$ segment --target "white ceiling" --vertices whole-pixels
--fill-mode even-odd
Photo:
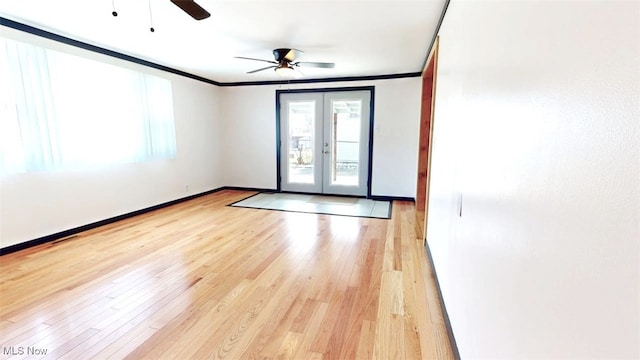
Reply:
[[[367,0],[353,1],[349,0],[317,1],[310,0],[282,1],[273,0],[243,1],[195,0],[212,14],[208,19],[196,21],[168,0],[4,0],[0,0],[0,16],[61,35],[220,82],[268,81],[283,79],[270,70],[253,74],[245,72],[269,65],[264,63],[238,59],[233,56],[253,57],[273,60],[272,49],[280,47],[295,48],[305,51],[298,61],[336,62],[335,69],[301,68],[305,78],[369,76],[417,72],[421,70],[446,0],[380,1]],[[152,9],[154,32],[150,32],[149,3]],[[119,15],[112,17],[112,1]]]

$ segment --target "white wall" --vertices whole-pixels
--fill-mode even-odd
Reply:
[[[440,51],[436,98],[432,182],[427,239],[433,255],[443,295],[462,358],[575,358],[640,358],[640,2],[479,1],[452,1],[440,33]],[[458,194],[463,194],[462,218],[457,215]]]
[[[168,160],[103,167],[81,172],[71,171],[28,173],[0,178],[0,248],[144,208],[223,186],[219,158],[221,138],[219,88],[205,83],[81,50],[6,28],[0,26],[0,35],[20,40],[29,40],[61,50],[154,74],[171,80],[174,94],[174,111],[176,128],[177,158]]]
[[[277,188],[276,175],[276,125],[275,96],[276,90],[312,88],[375,86],[374,131],[374,140],[372,172],[372,195],[386,196],[415,197],[420,104],[420,93],[421,79],[416,77],[403,79],[309,84],[229,87],[222,89],[224,128],[225,139],[224,152],[225,183],[234,186],[265,188],[273,189]]]
[[[275,127],[275,89],[375,86],[374,141],[372,195],[415,197],[420,98],[420,78],[373,81],[310,84],[290,86],[250,86],[221,88],[186,78],[58,43],[0,26],[0,36],[31,42],[47,47],[165,77],[172,80],[178,154],[176,159],[96,168],[90,170],[29,173],[0,177],[0,248],[5,247],[201,192],[225,186],[276,188]]]

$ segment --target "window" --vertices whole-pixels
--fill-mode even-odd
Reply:
[[[79,168],[108,164],[143,161],[158,158],[174,158],[176,153],[171,84],[169,80],[124,68],[0,37],[0,173],[4,175],[21,172]]]

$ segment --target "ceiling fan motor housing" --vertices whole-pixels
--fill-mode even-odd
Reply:
[[[301,51],[293,49],[285,48],[279,48],[273,50],[273,53],[276,61],[280,63],[281,62],[285,61],[290,62],[294,60]]]

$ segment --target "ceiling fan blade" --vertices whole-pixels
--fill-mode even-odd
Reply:
[[[206,18],[210,17],[210,13],[199,5],[193,0],[171,0],[172,4],[173,3],[192,17],[197,20],[202,20]]]
[[[292,65],[306,67],[327,68],[335,68],[335,63],[314,62],[313,62],[298,62]]]
[[[271,66],[258,69],[247,72],[247,74],[251,74],[265,70],[270,69],[278,67],[274,65],[275,66]]]
[[[241,59],[257,61],[265,62],[275,64],[279,64],[276,61],[260,59],[255,58],[243,57],[237,56],[234,58]]]
[[[289,62],[293,61],[296,58],[303,53],[301,50],[285,48],[280,48],[272,50],[276,61],[279,62],[283,60],[287,60]]]

